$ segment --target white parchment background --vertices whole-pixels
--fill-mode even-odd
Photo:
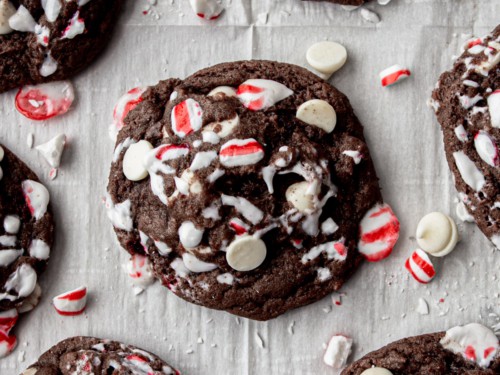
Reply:
[[[440,130],[426,101],[440,73],[451,66],[451,57],[457,54],[467,34],[484,35],[500,22],[500,2],[496,0],[394,0],[385,7],[369,4],[383,19],[379,24],[366,23],[356,11],[349,13],[334,5],[294,0],[233,0],[220,20],[209,23],[201,21],[192,13],[187,0],[161,0],[151,9],[160,16],[142,15],[147,0],[129,0],[111,44],[99,61],[73,80],[79,98],[70,113],[45,123],[35,123],[24,118],[14,109],[14,91],[0,95],[0,139],[38,173],[50,190],[57,221],[57,241],[47,273],[40,279],[45,293],[40,305],[15,328],[20,344],[12,355],[0,361],[1,375],[19,374],[44,351],[60,340],[73,335],[89,335],[116,339],[133,344],[156,353],[186,374],[329,374],[333,371],[322,363],[323,345],[334,332],[353,336],[355,347],[352,359],[402,337],[445,329],[451,326],[476,321],[491,325],[498,322],[493,314],[500,314],[499,254],[474,224],[460,224],[462,241],[451,255],[436,261],[438,276],[429,286],[422,286],[409,277],[402,264],[415,246],[414,231],[421,216],[435,209],[455,216],[455,190],[445,161]],[[283,61],[305,66],[305,51],[310,44],[325,39],[337,41],[348,47],[348,63],[330,81],[347,95],[364,126],[385,197],[401,220],[400,240],[391,258],[378,264],[364,264],[343,290],[342,306],[332,306],[330,298],[294,311],[269,322],[254,322],[186,303],[157,284],[138,296],[133,295],[129,280],[120,267],[128,257],[119,249],[101,202],[105,189],[113,147],[107,133],[115,100],[127,90],[138,85],[149,85],[168,77],[184,77],[200,69],[219,62],[257,58]],[[37,145],[60,133],[68,134],[69,140],[59,177],[51,182],[47,177],[49,168],[37,152],[26,147],[26,137],[31,131]],[[57,316],[50,303],[52,296],[85,284],[91,291],[87,314],[72,318]],[[377,73],[396,63],[410,67],[413,77],[391,88],[381,88]],[[420,296],[430,305],[430,315],[422,316],[414,310]],[[293,335],[288,329],[294,323]],[[265,345],[259,345],[258,334]]]

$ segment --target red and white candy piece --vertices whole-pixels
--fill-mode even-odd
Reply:
[[[18,92],[15,99],[15,105],[17,109],[21,114],[30,119],[39,121],[44,120],[61,115],[67,112],[71,106],[75,98],[73,86],[70,81],[59,81],[33,85],[23,86]]]
[[[329,41],[324,41],[313,44],[307,51],[306,58],[309,65],[319,72],[323,74],[325,79],[327,79],[344,65],[347,59],[347,52],[344,46],[338,43]]]
[[[477,152],[483,161],[489,165],[495,167],[499,165],[499,160],[498,149],[496,144],[493,138],[484,130],[480,130],[474,137],[474,144]]]
[[[412,254],[405,262],[405,267],[415,279],[419,282],[425,284],[429,283],[434,277],[436,273],[433,265],[427,254],[421,249],[416,249]]]
[[[258,163],[264,156],[264,149],[262,145],[253,138],[242,140],[234,139],[227,142],[220,148],[219,156],[221,164],[227,167],[233,167],[251,165]]]
[[[79,315],[83,313],[86,307],[87,297],[87,288],[83,286],[76,289],[59,295],[53,298],[53,304],[58,314],[65,316],[74,316]]]
[[[144,140],[139,141],[129,146],[129,147],[125,153],[123,160],[123,172],[126,178],[132,181],[140,181],[148,176],[148,171],[146,167],[144,162],[146,157],[153,147],[148,141]]]
[[[252,111],[265,110],[293,94],[293,91],[288,88],[284,85],[275,81],[262,79],[251,79],[246,81],[237,88],[237,96],[244,106]]]
[[[353,342],[351,338],[341,335],[334,335],[330,340],[326,348],[323,358],[324,363],[332,368],[340,370],[346,365],[348,357],[350,356]]]
[[[402,68],[400,65],[396,64],[382,71],[379,75],[381,82],[382,86],[389,86],[409,77],[411,73],[408,69]]]
[[[85,23],[82,17],[81,19],[79,11],[77,11],[70,20],[61,37],[61,39],[72,39],[78,35],[82,34],[85,30]]]
[[[9,0],[0,0],[0,35],[3,35],[11,33],[14,30],[10,27],[9,22],[9,18],[10,18],[16,13],[16,9],[13,5]]]
[[[459,354],[468,360],[474,362],[481,367],[488,368],[499,352],[499,340],[494,333],[489,328],[477,323],[472,323],[464,326],[459,326],[449,329],[441,340],[440,343],[444,348],[456,354]]]
[[[116,134],[123,128],[124,124],[124,120],[130,111],[134,109],[139,103],[143,101],[142,95],[147,89],[143,87],[137,87],[130,90],[125,94],[119,98],[115,106],[113,113],[113,123],[110,129],[110,134],[113,139],[116,138]]]
[[[171,117],[171,121],[172,129],[175,134],[181,138],[183,138],[194,131],[200,130],[202,126],[202,110],[198,102],[190,98],[182,102],[175,106],[172,110]]]
[[[0,332],[3,332],[8,333],[15,325],[18,319],[18,314],[19,316],[17,309],[14,308],[9,310],[0,312]]]
[[[51,167],[55,168],[59,168],[62,155],[66,142],[66,138],[65,134],[60,134],[47,142],[43,144],[36,146],[37,151],[41,153]]]
[[[312,99],[301,104],[297,110],[296,117],[307,124],[315,126],[323,130],[328,133],[332,132],[334,130],[337,120],[336,112],[332,106],[326,101],[318,99]]]
[[[490,94],[487,99],[487,102],[492,126],[496,128],[500,128],[500,89],[497,89]]]
[[[0,331],[0,358],[3,358],[10,354],[15,348],[17,344],[17,339],[15,335],[9,335],[9,333],[8,332]]]
[[[265,243],[260,239],[248,235],[237,237],[227,248],[226,255],[226,259],[230,267],[238,271],[250,271],[260,266],[266,258],[267,250]]]
[[[169,144],[165,144],[155,149],[155,158],[162,161],[167,161],[176,159],[182,157],[186,156],[189,152],[189,146],[184,144],[178,145]]]
[[[384,203],[382,204],[378,203],[365,214],[360,224],[360,239],[358,243],[358,250],[368,261],[375,262],[384,259],[390,255],[394,246],[399,238],[399,231],[400,225],[398,219],[388,204]]]
[[[234,232],[238,235],[242,235],[248,233],[249,229],[250,229],[248,225],[240,219],[238,218],[233,218],[229,220],[229,225]]]
[[[134,254],[130,259],[126,265],[126,270],[133,283],[134,284],[142,288],[144,288],[152,284],[155,280],[153,275],[151,263],[147,257],[140,254]]]
[[[216,0],[190,0],[190,4],[193,10],[198,17],[208,20],[214,20],[218,18],[224,9]]]
[[[32,216],[37,220],[43,217],[47,210],[50,198],[49,193],[45,186],[38,182],[30,180],[26,180],[22,182],[22,188],[25,200],[26,203],[30,211]]]

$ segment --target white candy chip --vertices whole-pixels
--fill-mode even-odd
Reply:
[[[323,41],[314,44],[307,50],[306,57],[308,64],[319,72],[323,74],[328,78],[332,74],[341,68],[345,63],[347,59],[347,51],[344,46],[338,43],[329,41]]]
[[[226,259],[229,265],[234,269],[238,271],[250,271],[260,266],[266,258],[267,250],[265,243],[260,239],[248,235],[236,238],[227,248],[226,255]]]
[[[325,352],[323,358],[324,363],[329,366],[335,369],[342,369],[346,365],[348,357],[351,353],[351,350],[353,342],[351,338],[341,335],[334,335],[330,340],[328,344]]]
[[[195,248],[200,244],[204,231],[204,230],[197,229],[193,222],[189,221],[184,221],[179,228],[178,233],[181,244],[187,249]]]
[[[318,190],[310,192],[311,184],[305,181],[294,183],[288,187],[285,193],[286,200],[290,203],[298,210],[301,212],[306,212],[314,210],[314,204],[317,191]]]
[[[455,247],[458,241],[458,230],[456,224],[451,217],[448,216],[439,212],[432,212],[423,217],[418,224],[416,234],[417,242],[421,249],[434,256],[441,257],[450,253]]]
[[[362,372],[360,375],[392,375],[394,374],[390,371],[384,368],[378,367],[372,367]]]
[[[194,255],[190,253],[184,253],[183,256],[183,261],[186,268],[192,272],[198,273],[211,271],[217,268],[217,265],[210,263],[202,261],[199,259]]]
[[[316,99],[312,99],[301,104],[297,110],[296,117],[307,124],[315,126],[323,130],[328,133],[332,132],[334,130],[337,120],[336,112],[332,106],[327,102],[323,100]]]
[[[492,126],[496,128],[500,128],[500,89],[498,89],[492,92],[489,96],[488,95],[487,102]]]
[[[483,174],[477,167],[473,161],[462,151],[458,151],[453,153],[456,165],[464,182],[476,191],[481,191],[484,186],[486,182]]]
[[[66,137],[64,134],[60,134],[49,141],[43,144],[36,146],[36,150],[40,152],[40,153],[46,160],[51,167],[55,168],[59,168],[62,155],[66,142]]]
[[[132,181],[140,181],[148,176],[148,171],[145,165],[144,161],[146,156],[154,147],[148,141],[144,140],[139,141],[129,146],[129,147],[125,153],[123,160],[123,172],[126,178]]]
[[[10,27],[14,30],[24,32],[35,32],[36,23],[34,19],[30,13],[27,8],[22,5],[20,5],[15,14],[10,17],[8,21]]]

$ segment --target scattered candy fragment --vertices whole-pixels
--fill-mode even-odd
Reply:
[[[380,18],[378,14],[366,8],[362,8],[360,12],[362,18],[366,21],[373,23],[378,23],[380,22]]]
[[[434,267],[427,254],[421,249],[416,249],[410,257],[406,260],[405,267],[416,280],[421,283],[425,284],[429,282],[433,279],[435,275],[435,271]]]
[[[382,86],[389,86],[394,84],[410,76],[411,72],[407,69],[402,68],[401,66],[396,64],[384,70],[379,74],[381,81]]]
[[[80,315],[85,310],[87,299],[87,288],[83,286],[76,289],[59,295],[53,298],[53,304],[56,310],[60,315],[67,316],[71,316]]]
[[[309,65],[319,72],[325,75],[324,79],[327,79],[344,65],[347,59],[347,52],[344,46],[338,43],[329,41],[324,41],[313,44],[307,51],[306,58]]]
[[[221,164],[227,167],[233,167],[251,165],[255,164],[261,160],[264,156],[264,150],[261,144],[252,138],[243,140],[237,139],[233,139],[225,143],[220,149],[219,156]]]
[[[132,181],[140,181],[148,176],[148,171],[144,163],[145,158],[148,153],[154,148],[149,142],[144,140],[139,141],[129,146],[129,147],[125,153],[123,160],[123,172],[126,178]]]
[[[474,222],[474,218],[468,211],[464,203],[463,202],[459,202],[456,207],[456,213],[459,219],[465,222]]]
[[[332,132],[335,127],[337,119],[336,113],[333,107],[327,102],[323,100],[316,99],[312,99],[301,104],[297,110],[296,117],[307,124],[315,126],[323,130],[328,133]]]
[[[252,111],[265,110],[293,94],[293,91],[288,88],[284,85],[275,81],[262,79],[251,79],[246,81],[237,88],[237,96],[244,106]]]
[[[365,256],[368,261],[374,262],[382,260],[389,256],[399,237],[399,231],[400,225],[396,216],[388,204],[385,203],[381,204],[379,203],[367,212],[360,223],[360,239],[358,243],[358,251]]]
[[[216,0],[190,0],[190,4],[193,10],[198,17],[208,20],[214,20],[218,18],[224,9]]]
[[[226,259],[230,267],[238,271],[250,271],[260,266],[266,258],[267,250],[265,243],[260,239],[249,236],[242,236],[237,238],[228,246],[226,254]]]
[[[429,313],[429,309],[428,304],[425,299],[421,298],[419,298],[417,307],[416,308],[416,312],[421,315],[428,315]]]
[[[134,254],[130,259],[126,265],[126,270],[133,283],[134,284],[139,287],[144,288],[152,284],[155,280],[153,274],[151,264],[149,260],[146,256],[139,254]]]
[[[334,335],[330,340],[328,344],[324,355],[323,360],[325,364],[335,369],[342,369],[346,364],[351,351],[353,341],[351,338],[341,335]]]
[[[456,225],[452,218],[439,212],[433,212],[423,217],[418,224],[416,234],[417,242],[421,249],[430,254],[437,257],[441,257],[450,253],[455,247],[458,241],[458,230]]]
[[[34,85],[27,85],[19,89],[15,99],[15,105],[17,109],[21,114],[30,119],[40,121],[64,114],[68,111],[74,100],[74,90],[70,81],[58,81]]]
[[[66,143],[66,137],[64,134],[60,134],[49,141],[43,144],[36,146],[36,148],[42,155],[46,160],[51,167],[55,168],[59,168],[60,164],[61,157]]]

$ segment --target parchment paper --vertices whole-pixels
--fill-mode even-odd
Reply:
[[[474,224],[459,224],[462,240],[452,254],[436,261],[438,277],[426,287],[411,279],[402,265],[416,245],[413,237],[418,220],[428,212],[439,210],[455,217],[456,192],[444,156],[441,134],[434,115],[425,104],[440,73],[451,67],[453,55],[457,55],[464,40],[472,34],[483,35],[498,25],[500,6],[498,0],[393,0],[388,6],[369,4],[383,19],[378,25],[364,21],[358,11],[348,12],[333,4],[287,0],[232,0],[220,20],[208,23],[197,19],[186,0],[159,0],[145,16],[146,0],[129,0],[109,48],[97,62],[73,80],[79,98],[69,114],[41,124],[23,118],[14,108],[15,91],[0,95],[0,139],[32,167],[48,186],[57,221],[57,240],[48,269],[41,279],[44,292],[42,303],[15,328],[20,343],[14,353],[0,362],[1,375],[19,374],[44,351],[60,340],[73,335],[89,335],[120,340],[154,352],[187,374],[329,374],[334,372],[322,362],[323,344],[335,333],[348,334],[356,343],[351,360],[400,338],[476,321],[491,325],[497,323],[500,312],[499,254]],[[306,66],[305,52],[312,43],[326,39],[337,41],[348,47],[348,62],[330,81],[348,96],[364,127],[386,201],[390,203],[401,220],[401,238],[392,256],[382,263],[364,264],[343,289],[342,306],[332,306],[331,297],[264,323],[250,321],[183,302],[157,283],[138,296],[134,295],[129,281],[121,266],[128,257],[120,250],[102,204],[114,145],[107,136],[114,103],[123,92],[138,85],[149,85],[168,77],[183,77],[212,64],[234,60],[258,58],[283,61]],[[37,145],[63,132],[70,138],[59,175],[53,182],[48,179],[49,167],[37,152],[26,146],[27,133],[34,133]],[[72,318],[58,316],[50,303],[53,296],[81,285],[89,286],[90,298],[86,314]],[[409,67],[413,76],[391,88],[381,88],[377,73],[396,63]],[[420,315],[414,310],[420,297],[429,303],[430,315]]]

